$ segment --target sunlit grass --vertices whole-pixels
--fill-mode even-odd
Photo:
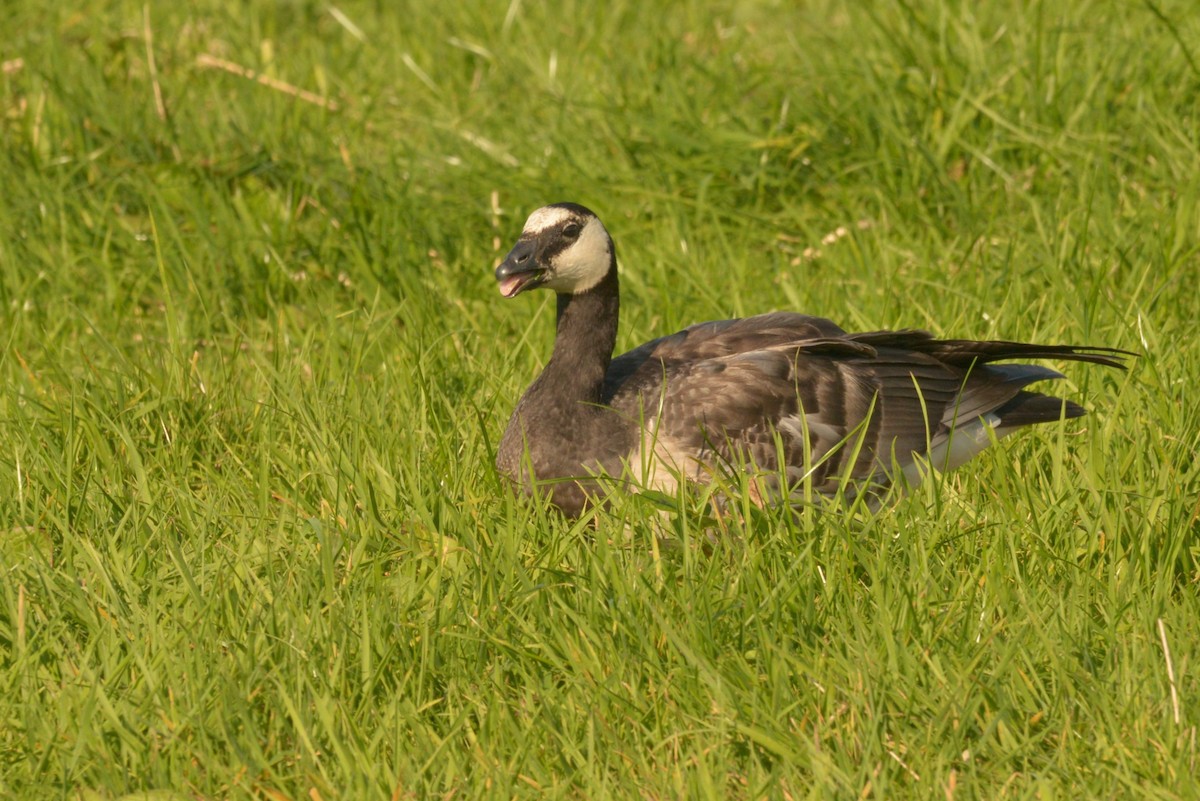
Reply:
[[[0,795],[16,798],[976,798],[1197,796],[1200,632],[1200,410],[1191,388],[1199,380],[1200,106],[1200,25],[1189,3],[838,4],[573,2],[384,6],[212,1],[187,4],[9,4],[0,63]],[[1143,354],[1128,373],[1071,364],[1057,389],[1093,411],[1086,419],[1026,432],[876,514],[731,514],[715,540],[702,503],[662,519],[639,497],[577,524],[508,497],[490,465],[511,406],[547,356],[554,328],[549,297],[499,298],[490,270],[531,209],[565,199],[596,208],[616,238],[624,292],[620,347],[702,320],[786,308],[829,316],[848,328],[923,327],[950,336],[1111,345]]]

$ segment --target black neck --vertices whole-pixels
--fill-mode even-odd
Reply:
[[[619,309],[619,289],[615,259],[605,277],[592,289],[575,295],[559,294],[557,298],[557,327],[553,353],[540,380],[555,385],[556,391],[573,400],[594,403],[600,403],[604,381],[616,341]]]

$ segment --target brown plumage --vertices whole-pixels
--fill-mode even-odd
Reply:
[[[923,331],[883,331],[849,334],[826,319],[784,312],[698,324],[612,358],[620,306],[615,251],[605,228],[591,211],[574,204],[556,204],[533,213],[514,249],[495,272],[503,294],[510,297],[526,289],[545,286],[558,292],[557,333],[552,358],[516,406],[498,451],[497,467],[526,493],[541,485],[563,512],[576,516],[602,492],[598,477],[628,478],[635,484],[670,489],[680,480],[701,481],[735,470],[751,469],[772,495],[783,500],[805,481],[822,493],[882,486],[903,475],[908,484],[920,480],[919,459],[939,469],[953,469],[1000,437],[1024,426],[1084,415],[1077,404],[1024,389],[1032,382],[1063,377],[1049,368],[1026,364],[993,364],[1009,359],[1058,359],[1121,367],[1126,352],[1101,347],[1049,346],[1001,341],[940,340]]]

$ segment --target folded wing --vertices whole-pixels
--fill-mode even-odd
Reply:
[[[673,468],[694,478],[716,469],[752,467],[797,482],[807,476],[818,491],[833,492],[841,482],[887,481],[899,470],[914,478],[917,459],[922,456],[939,468],[951,468],[970,458],[997,437],[1023,426],[1083,415],[1085,410],[1071,402],[1025,390],[1033,382],[1062,377],[1054,370],[1029,364],[990,364],[996,360],[1048,358],[1121,366],[1122,351],[997,341],[939,340],[922,331],[889,331],[848,334],[828,320],[797,314],[781,313],[702,324],[648,343],[613,360],[605,383],[606,402],[622,415],[638,420],[659,454],[669,454]]]

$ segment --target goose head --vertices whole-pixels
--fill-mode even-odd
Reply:
[[[573,203],[558,203],[538,209],[530,215],[517,242],[496,270],[495,274],[501,294],[511,298],[528,289],[547,288],[561,294],[573,295],[586,292],[598,285],[615,266],[612,240],[597,216],[587,208]]]

